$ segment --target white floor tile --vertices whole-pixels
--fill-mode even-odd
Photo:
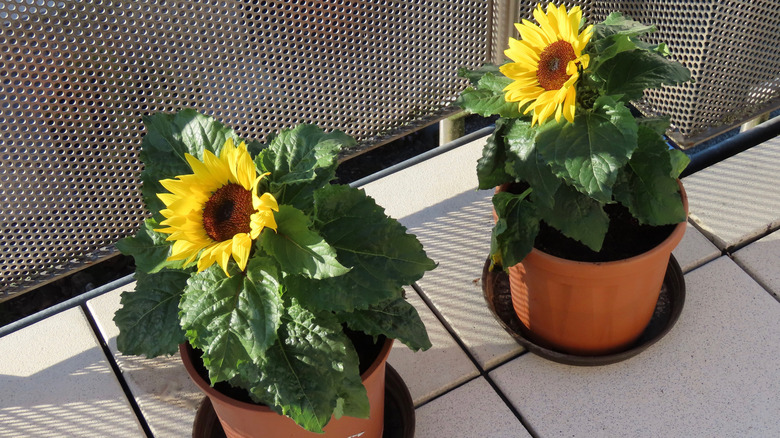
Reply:
[[[761,284],[771,292],[776,298],[780,299],[780,231],[777,231],[761,239],[734,253],[735,261],[747,271]]]
[[[688,222],[685,234],[679,245],[672,253],[680,265],[683,272],[687,272],[712,260],[720,256],[721,251],[700,232],[692,225]]]
[[[636,357],[617,364],[600,367],[576,367],[557,364],[528,353],[496,370],[490,375],[540,437],[617,437],[703,437],[722,436],[757,437],[780,436],[780,424],[777,420],[780,409],[780,335],[780,304],[729,259],[722,257],[686,275],[687,298],[680,320],[667,336]]]
[[[396,341],[387,362],[400,374],[410,391],[414,404],[418,405],[476,376],[479,372],[460,347],[413,289],[407,287],[407,299],[417,310],[426,326],[432,346],[429,350],[414,352],[398,341]],[[442,364],[445,366],[437,367],[432,364]]]
[[[149,359],[137,356],[126,356],[117,351],[116,340],[119,331],[113,321],[114,314],[120,306],[120,294],[124,291],[133,290],[135,282],[89,301],[88,307],[95,318],[101,333],[112,351],[135,398],[150,428],[156,437],[168,437],[172,438],[190,436],[196,411],[203,394],[190,380],[178,355]]]
[[[689,198],[690,217],[697,225],[720,249],[729,249],[763,234],[769,229],[777,229],[780,225],[780,170],[780,136],[747,150],[685,178],[683,182]]]
[[[429,438],[517,438],[530,437],[526,429],[483,378],[478,378],[431,402],[421,407],[416,410],[416,421],[415,436]]]
[[[0,431],[0,437],[16,438],[23,437],[143,437],[143,433],[119,383],[116,379],[81,309],[75,308],[58,314],[0,339]]]

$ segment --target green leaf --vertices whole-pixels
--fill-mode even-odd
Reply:
[[[319,310],[342,311],[350,311],[360,308],[366,308],[377,303],[394,299],[402,295],[402,287],[396,286],[394,281],[386,280],[373,280],[370,273],[362,272],[357,268],[353,268],[350,272],[342,276],[318,280],[314,280],[298,276],[289,276],[285,278],[284,282],[289,294],[297,299],[308,308]]]
[[[492,64],[485,64],[479,68],[474,70],[470,70],[465,68],[460,68],[457,73],[459,77],[463,77],[469,80],[472,84],[476,86],[480,80],[486,73],[490,73],[494,75],[501,75],[499,66]]]
[[[328,312],[312,313],[293,300],[282,317],[283,323],[279,330],[279,339],[256,364],[242,364],[241,371],[233,381],[249,388],[254,398],[267,404],[279,412],[290,417],[298,424],[311,432],[321,432],[323,427],[327,424],[339,403],[339,398],[349,395],[352,399],[340,402],[341,406],[351,406],[350,410],[367,413],[368,399],[359,378],[358,357],[335,317]]]
[[[178,310],[179,302],[190,274],[189,272],[173,271],[165,271],[149,275],[141,271],[135,273],[136,283],[134,292],[122,292],[121,297],[121,308],[115,313],[114,320],[120,332],[117,338],[117,348],[123,353],[129,355],[143,355],[150,357],[174,354],[178,349],[178,344],[185,342],[185,332],[179,325]]]
[[[539,222],[534,205],[524,198],[528,197],[529,190],[521,194],[514,194],[506,192],[499,192],[493,196],[493,204],[499,219],[492,230],[491,243],[491,254],[500,254],[503,266],[509,267],[521,262],[533,248],[534,241],[539,229]]]
[[[271,260],[267,258],[254,258],[248,263],[246,276],[237,271],[230,277],[226,277],[222,269],[215,265],[191,277],[180,303],[182,329],[186,329],[187,337],[193,347],[203,350],[203,361],[208,370],[212,385],[217,382],[227,380],[235,376],[241,363],[256,361],[276,341],[282,307],[280,287],[277,278],[278,274]]]
[[[143,118],[147,131],[142,142],[142,150],[139,157],[144,164],[144,169],[141,174],[143,198],[152,214],[159,220],[158,212],[165,207],[155,194],[167,192],[158,181],[186,174],[191,174],[192,170],[186,160],[185,155],[190,154],[201,160],[205,149],[216,153],[220,151],[225,141],[229,138],[239,141],[234,132],[213,118],[200,114],[191,109],[186,109],[174,114],[157,113]]]
[[[224,125],[215,118],[198,113],[191,109],[185,109],[177,113],[174,119],[175,126],[180,127],[180,134],[181,142],[187,147],[190,154],[201,160],[202,160],[204,151],[208,150],[219,156],[220,153],[225,143],[228,139],[233,139],[235,146],[239,145],[241,141],[236,135],[231,128]]]
[[[637,119],[638,126],[650,129],[650,130],[655,132],[659,135],[663,136],[669,127],[670,125],[670,119],[667,115],[662,117],[642,117]]]
[[[614,35],[613,37],[595,41],[590,51],[591,52],[595,63],[589,67],[593,70],[596,70],[599,65],[614,57],[619,53],[637,49],[637,43],[628,36],[624,35]]]
[[[615,185],[615,199],[627,207],[633,216],[641,223],[655,226],[679,223],[686,219],[675,174],[677,170],[674,166],[679,166],[677,155],[670,150],[662,137],[649,128],[639,127],[639,146],[626,167],[620,175],[619,183]]]
[[[256,158],[256,164],[266,172],[272,172],[269,176],[270,190],[280,204],[288,204],[306,212],[311,208],[313,200],[313,191],[326,185],[335,177],[338,153],[342,148],[354,145],[356,141],[338,130],[327,134],[314,125],[300,125],[290,130],[284,130],[271,140],[268,147]]]
[[[305,305],[320,309],[337,310],[351,310],[355,308],[364,308],[399,296],[402,287],[420,279],[424,272],[435,268],[435,263],[427,257],[420,243],[415,236],[407,233],[405,228],[395,220],[388,217],[380,206],[362,190],[342,185],[332,185],[319,190],[315,194],[317,227],[322,235],[337,252],[339,260],[346,266],[351,267],[351,271],[344,276],[305,285],[299,280],[294,280],[300,289],[293,292]]]
[[[670,175],[672,178],[677,179],[689,164],[691,160],[689,156],[683,152],[679,150],[675,149],[669,149],[670,157],[670,161],[672,165],[672,169]]]
[[[593,110],[577,112],[574,123],[566,123],[563,119],[560,123],[550,122],[542,126],[536,142],[537,148],[546,161],[550,163],[554,173],[578,190],[603,203],[610,202],[612,198],[612,187],[617,177],[618,172],[628,161],[637,145],[637,124],[629,109],[609,97],[604,96],[596,100]]]
[[[392,339],[397,339],[414,351],[430,349],[431,345],[426,329],[415,308],[403,298],[399,298],[365,309],[359,309],[352,312],[339,312],[335,315],[341,321],[346,322],[350,329],[375,336],[382,335]]]
[[[475,81],[476,88],[468,88],[462,92],[456,101],[455,104],[461,107],[469,113],[478,114],[484,116],[490,116],[496,114],[502,117],[511,118],[522,117],[519,106],[517,102],[506,102],[503,89],[514,81],[503,75],[496,66],[491,66],[491,68],[470,73],[468,77]]]
[[[276,232],[269,230],[261,234],[259,243],[265,252],[274,257],[286,274],[301,275],[308,278],[321,279],[343,275],[350,271],[336,259],[336,252],[321,235],[312,229],[309,218],[302,212],[294,207],[287,205],[279,205],[279,211],[274,214],[277,225]]]
[[[478,160],[476,170],[479,183],[477,187],[481,190],[489,189],[514,180],[505,170],[506,164],[506,149],[505,134],[509,123],[508,119],[498,119],[496,123],[496,127],[492,134],[488,138],[483,148],[482,155]]]
[[[335,418],[340,418],[340,416],[347,416],[357,418],[369,418],[371,406],[367,398],[367,392],[359,374],[350,372],[343,375],[344,379],[338,391],[337,406],[333,414]],[[353,350],[351,347],[347,350]]]
[[[479,90],[485,90],[503,94],[505,88],[513,82],[513,80],[505,76],[498,70],[490,72],[485,72],[479,80],[477,86]]]
[[[494,115],[507,118],[517,118],[523,116],[520,111],[518,102],[507,102],[504,97],[504,93],[487,90],[468,88],[462,92],[454,103],[459,106],[471,114],[477,114],[486,117]]]
[[[603,209],[601,204],[567,185],[561,185],[555,195],[555,203],[553,208],[537,208],[537,213],[542,220],[568,237],[580,241],[594,251],[600,251],[609,226],[609,218]]]
[[[624,16],[619,12],[613,12],[602,22],[594,25],[592,40],[597,40],[609,37],[614,35],[618,35],[630,37],[634,37],[657,31],[654,25],[645,25]]]
[[[396,220],[386,215],[383,208],[362,190],[343,185],[331,185],[315,192],[317,227],[328,242],[337,250],[339,259],[346,265],[368,272],[377,280],[390,279],[400,286],[409,284],[420,279],[425,271],[432,270],[437,265],[426,256],[421,244],[414,235],[407,233],[407,229]]]
[[[124,238],[116,243],[117,249],[124,254],[133,256],[137,270],[147,273],[155,273],[165,268],[178,269],[184,267],[184,261],[167,261],[169,255],[172,242],[166,241],[167,235],[153,231],[160,226],[153,218],[146,219],[137,232],[135,236]]]
[[[531,194],[533,202],[551,207],[554,203],[554,194],[562,182],[553,172],[546,160],[539,152],[535,144],[536,135],[538,131],[527,121],[515,120],[506,132],[505,137],[508,146],[507,159],[507,171],[513,176],[515,180],[527,182],[533,190]]]
[[[664,85],[676,85],[690,80],[691,76],[689,70],[678,63],[670,60],[655,52],[639,49],[619,53],[599,66],[595,73],[605,80],[605,93],[614,96],[623,96],[621,100],[625,101],[634,100],[641,98],[645,89],[652,88],[658,88]]]
[[[261,153],[268,145],[260,142],[256,140],[250,140],[246,141],[247,149],[251,157],[255,157]]]

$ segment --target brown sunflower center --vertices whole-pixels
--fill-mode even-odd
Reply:
[[[539,85],[546,90],[553,90],[560,89],[571,76],[567,73],[567,67],[569,62],[575,60],[576,56],[573,47],[569,42],[563,41],[558,41],[544,48],[541,54],[536,75]]]
[[[218,242],[232,239],[235,234],[250,232],[251,215],[255,212],[252,203],[252,193],[239,184],[230,183],[217,189],[205,204],[203,211],[203,227],[209,237]]]

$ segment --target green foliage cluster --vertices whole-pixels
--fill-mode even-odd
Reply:
[[[604,204],[622,203],[641,224],[662,225],[678,223],[686,219],[676,179],[690,160],[681,151],[669,148],[663,136],[670,123],[667,119],[635,118],[628,106],[630,101],[641,98],[645,89],[677,84],[690,80],[690,72],[680,64],[666,58],[666,45],[650,45],[637,38],[655,29],[624,17],[619,13],[613,13],[604,21],[594,26],[592,39],[583,51],[590,56],[590,65],[581,74],[577,87],[577,104],[574,122],[552,120],[532,127],[530,116],[525,116],[516,102],[505,102],[503,89],[513,81],[501,74],[497,66],[487,65],[475,71],[461,70],[460,75],[469,79],[472,85],[461,94],[457,103],[468,112],[485,116],[499,115],[495,130],[487,142],[477,166],[480,189],[488,189],[512,182],[525,183],[531,189],[519,194],[500,192],[492,201],[499,218],[493,230],[491,253],[507,267],[518,263],[530,252],[542,221],[595,251],[600,251],[609,226],[609,219],[603,209]]]
[[[280,133],[265,143],[247,143],[259,173],[271,172],[258,192],[268,191],[278,200],[277,231],[266,228],[254,243],[249,261],[243,273],[232,260],[230,277],[217,265],[198,273],[193,265],[167,261],[172,243],[165,240],[167,235],[155,232],[164,206],[155,195],[166,191],[158,181],[192,172],[185,159],[186,152],[202,160],[205,149],[218,154],[227,138],[241,142],[230,128],[191,109],[172,114],[156,114],[144,119],[147,131],[142,143],[142,194],[151,214],[135,235],[116,243],[121,252],[133,256],[137,266],[135,291],[122,294],[121,306],[114,319],[120,331],[116,344],[123,353],[152,357],[176,352],[178,344],[187,342],[201,351],[212,384],[222,381],[247,389],[254,399],[290,417],[307,430],[321,432],[333,414],[367,418],[369,411],[368,400],[358,372],[358,356],[343,328],[399,340],[415,351],[431,347],[426,330],[415,309],[404,298],[402,289],[436,266],[426,255],[419,241],[361,190],[347,186],[329,184],[335,176],[338,150],[355,142],[342,132],[325,133],[315,126],[303,125]]]

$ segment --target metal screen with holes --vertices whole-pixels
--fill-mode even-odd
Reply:
[[[145,214],[138,192],[140,165],[137,159],[143,129],[141,115],[190,107],[223,120],[245,138],[262,139],[270,132],[304,122],[343,130],[360,141],[353,154],[452,113],[451,104],[466,83],[455,74],[459,67],[476,67],[486,60],[500,63],[507,36],[517,36],[511,23],[529,15],[536,1],[520,0],[296,0],[286,1],[230,0],[171,1],[61,0],[0,0],[0,301],[113,253],[113,242],[133,232]],[[681,145],[691,145],[780,105],[780,2],[776,0],[576,0],[563,3],[582,6],[590,21],[603,19],[610,11],[619,10],[643,22],[657,24],[659,31],[649,37],[650,42],[668,42],[674,57],[691,69],[696,83],[649,92],[640,107],[645,113],[669,113],[676,129],[671,135]]]
[[[88,0],[82,1],[18,0],[0,2],[0,240],[0,300],[113,253],[113,243],[134,231],[146,213],[138,192],[140,166],[137,159],[143,130],[141,115],[190,107],[220,119],[244,137],[262,140],[268,133],[303,122],[345,131],[359,140],[358,150],[450,114],[449,106],[465,84],[455,73],[462,66],[477,67],[489,57],[490,7],[486,0],[398,0],[264,1],[256,0],[144,1]]]
[[[658,30],[644,38],[652,44],[665,43],[669,46],[672,58],[680,62],[691,70],[693,81],[682,85],[647,91],[644,100],[635,104],[645,115],[670,115],[673,126],[668,135],[682,148],[692,147],[756,117],[780,107],[780,0],[569,0],[560,2],[568,6],[580,5],[590,23],[601,21],[615,10],[645,24],[655,24]],[[536,1],[508,0],[516,3],[517,18],[529,18]],[[517,38],[516,31],[511,29],[509,35]],[[501,62],[502,57],[496,59],[494,54],[494,62]]]
[[[646,39],[652,43],[667,42],[673,57],[691,70],[694,81],[680,86],[648,91],[644,102],[637,104],[645,114],[670,114],[676,130],[669,133],[673,140],[683,147],[693,146],[764,113],[780,107],[780,0],[691,0],[597,1],[593,2],[596,14],[603,17],[616,8],[640,22],[656,24],[659,30]]]

